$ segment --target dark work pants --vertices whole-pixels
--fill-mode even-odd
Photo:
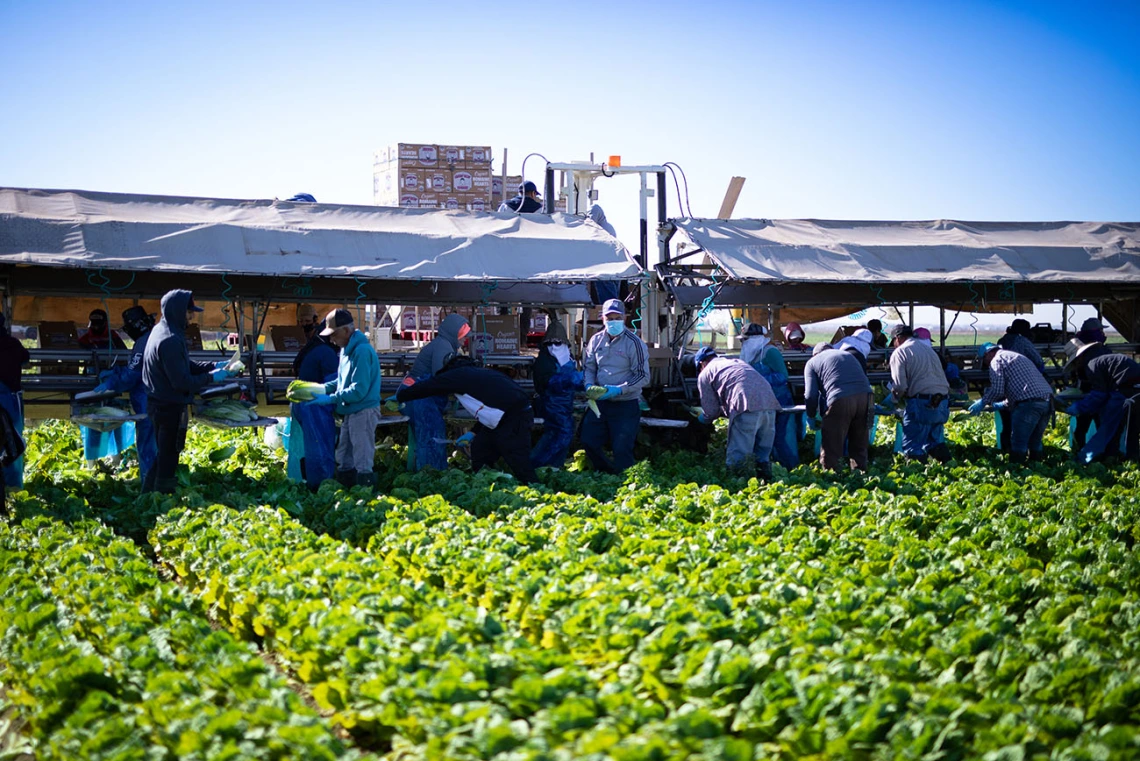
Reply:
[[[1000,417],[1002,427],[999,440],[999,449],[1003,452],[1011,452],[1011,438],[1013,426],[1013,416],[1010,407],[998,409],[997,413]]]
[[[527,484],[535,482],[537,478],[530,459],[531,445],[531,433],[534,418],[532,409],[528,407],[526,410],[506,413],[494,429],[487,428],[481,424],[477,424],[474,429],[475,436],[471,443],[471,457],[473,470],[477,471],[485,467],[494,467],[500,458],[504,460],[517,479],[522,483]]]
[[[598,401],[597,405],[601,414],[600,418],[589,412],[583,416],[579,438],[594,468],[599,471],[609,473],[620,473],[634,464],[634,448],[639,430],[641,411],[637,400],[622,401]],[[604,453],[604,449],[608,444],[614,454],[612,462]]]
[[[852,467],[862,470],[867,470],[869,443],[868,408],[870,396],[861,392],[837,399],[824,413],[821,426],[822,438],[820,456],[820,462],[823,467],[830,470],[838,470],[845,443]]]
[[[185,445],[188,422],[188,408],[186,404],[161,403],[151,399],[148,405],[148,416],[153,427],[157,451],[157,455],[154,467],[149,470],[143,484],[142,492],[160,491],[164,493],[172,493],[176,485],[176,472],[180,455]]]

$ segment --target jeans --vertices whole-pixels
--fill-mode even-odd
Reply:
[[[932,448],[942,441],[944,425],[949,417],[948,399],[944,397],[937,406],[931,408],[929,399],[915,398],[907,398],[903,413],[902,426],[902,452],[911,457],[923,459]]]
[[[409,463],[409,470],[419,471],[429,467],[442,471],[447,469],[447,452],[446,445],[438,442],[446,437],[445,423],[443,414],[446,407],[447,398],[439,395],[407,402],[405,408],[411,420],[411,430],[414,437],[414,463]]]
[[[484,467],[493,467],[501,457],[519,481],[524,484],[534,483],[537,478],[530,456],[531,448],[531,434],[534,418],[532,409],[528,406],[525,410],[506,413],[493,430],[477,423],[474,429],[475,436],[471,443],[471,458],[473,470],[477,472]]]
[[[0,384],[0,404],[9,414],[18,434],[23,438],[24,426],[24,409],[22,395],[22,391],[13,393],[4,384]],[[3,475],[2,479],[5,485],[11,487],[22,488],[24,476],[24,457],[22,456],[14,462],[3,468]]]
[[[342,421],[340,436],[335,453],[336,468],[345,471],[354,471],[359,474],[372,473],[376,446],[375,433],[381,414],[379,407],[374,407],[346,415]]]
[[[1140,393],[1133,389],[1129,389],[1129,396],[1119,392],[1110,392],[1100,408],[1096,412],[1098,424],[1098,429],[1079,452],[1078,460],[1086,463],[1107,452],[1115,452],[1122,434],[1124,438],[1126,458],[1132,460],[1140,460]]]
[[[759,421],[752,451],[753,457],[756,463],[769,463],[775,442],[777,413],[773,410],[766,410],[758,413]]]
[[[1043,450],[1043,437],[1052,411],[1050,400],[1046,399],[1020,401],[1010,407],[1010,420],[1011,424],[1009,449],[1011,453],[1023,454],[1031,451],[1037,453]]]
[[[870,396],[863,393],[857,393],[837,399],[823,414],[821,429],[821,439],[820,464],[826,469],[837,470],[846,445],[851,465],[860,470],[866,470],[869,455],[868,406]]]
[[[622,401],[597,401],[601,414],[600,418],[589,412],[583,416],[580,432],[580,440],[595,470],[610,473],[619,473],[634,464],[634,447],[640,423],[641,410],[637,400]],[[607,444],[613,450],[613,460],[608,459],[603,451]]]
[[[185,445],[188,423],[188,408],[186,404],[178,403],[163,403],[151,399],[148,403],[148,416],[153,426],[157,453],[154,467],[148,471],[143,481],[142,488],[143,493],[158,491],[169,494],[173,492],[176,486],[176,472],[181,452]]]

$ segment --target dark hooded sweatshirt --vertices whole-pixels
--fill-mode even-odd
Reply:
[[[414,362],[409,375],[414,379],[418,381],[437,374],[448,360],[458,352],[459,346],[458,331],[468,322],[462,315],[452,313],[448,315],[442,322],[435,338],[422,349]]]
[[[188,290],[171,290],[161,300],[162,320],[151,330],[143,358],[143,383],[150,401],[167,404],[187,404],[191,402],[194,394],[209,384],[213,365],[195,362],[190,359],[185,336],[187,322],[186,311],[192,295]]]

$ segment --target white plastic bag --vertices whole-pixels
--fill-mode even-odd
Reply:
[[[455,396],[462,406],[475,417],[478,422],[490,429],[494,429],[500,422],[504,414],[502,410],[484,405],[483,403],[471,396],[466,394],[459,394]]]

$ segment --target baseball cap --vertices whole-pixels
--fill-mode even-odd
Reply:
[[[763,325],[756,323],[749,323],[741,334],[746,337],[760,336],[764,336],[768,335],[768,329]]]
[[[325,327],[321,332],[320,336],[326,336],[330,335],[337,329],[342,327],[354,325],[354,319],[350,311],[346,309],[341,308],[333,311],[328,314],[325,320]]]
[[[892,340],[900,338],[909,338],[914,335],[912,328],[904,323],[898,325],[893,328],[890,335]]]
[[[520,184],[518,188],[518,192],[525,195],[526,193],[531,192],[538,193],[538,189],[535,183],[531,181],[527,181]]]
[[[977,352],[977,357],[982,358],[992,350],[997,348],[995,344],[988,342],[978,345]]]
[[[1021,318],[1019,318],[1012,321],[1008,331],[1027,337],[1031,335],[1032,327],[1028,320]]]
[[[924,327],[920,327],[915,329],[913,335],[917,338],[927,340],[931,340],[932,338],[930,331]]]
[[[603,316],[610,314],[625,315],[625,310],[623,302],[618,299],[609,299],[604,302],[602,309]]]
[[[194,297],[191,294],[187,307],[187,311],[203,312],[204,309],[195,305]]]
[[[1093,331],[1104,330],[1104,327],[1100,320],[1096,318],[1090,317],[1083,322],[1081,326],[1081,331]]]
[[[694,362],[698,365],[705,361],[716,357],[717,355],[714,349],[708,346],[704,346],[697,351],[694,358]]]

